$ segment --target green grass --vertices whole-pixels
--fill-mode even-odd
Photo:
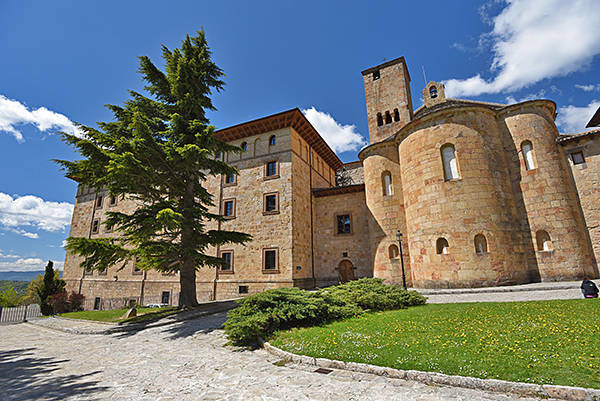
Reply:
[[[552,384],[600,388],[600,299],[499,303],[434,304],[387,312],[370,313],[362,316],[317,327],[297,329],[277,333],[271,340],[272,344],[290,352],[311,356],[392,367],[398,369],[441,372],[446,374],[544,384]]]
[[[128,309],[108,310],[81,311],[77,312],[71,312],[60,314],[58,315],[62,317],[105,322],[131,323],[135,323],[167,316],[174,313],[177,313],[177,309],[173,307],[168,307],[164,308],[138,308],[137,310],[138,316],[127,319],[121,319]]]

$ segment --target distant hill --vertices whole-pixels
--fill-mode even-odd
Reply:
[[[44,270],[39,271],[29,271],[25,272],[15,271],[0,271],[0,280],[15,281],[24,281],[28,282],[36,278],[40,274],[44,275]],[[60,273],[62,278],[62,270]]]
[[[29,283],[24,281],[10,281],[0,280],[0,292],[1,292],[9,288],[14,288],[18,295],[22,296],[26,294],[26,290]]]

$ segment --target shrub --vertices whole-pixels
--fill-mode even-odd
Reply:
[[[73,290],[69,296],[69,311],[83,311],[83,305],[85,298],[85,296],[81,294],[77,294]]]
[[[318,325],[334,320],[357,316],[367,311],[374,310],[383,310],[404,308],[425,303],[427,299],[414,291],[406,291],[396,286],[383,284],[383,280],[377,279],[362,279],[338,286],[315,291],[307,291],[296,288],[283,288],[266,291],[246,298],[240,301],[238,307],[230,312],[225,328],[229,338],[233,343],[240,345],[250,345],[256,343],[259,337],[267,338],[276,331],[297,327]]]
[[[65,292],[59,292],[61,293],[54,294],[49,297],[49,301],[48,303],[52,310],[55,314],[62,313],[69,311],[69,307],[68,294]]]

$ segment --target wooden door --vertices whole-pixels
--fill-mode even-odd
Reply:
[[[339,275],[340,281],[341,283],[345,283],[347,282],[355,279],[354,274],[354,268],[352,263],[348,260],[344,260],[340,262],[339,267]]]

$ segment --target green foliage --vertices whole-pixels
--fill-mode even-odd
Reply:
[[[59,314],[73,312],[83,311],[83,303],[85,298],[82,294],[78,294],[73,291],[69,294],[65,291],[49,296],[49,303],[52,308],[54,314]]]
[[[66,284],[64,280],[60,279],[56,280],[56,273],[53,268],[53,262],[48,260],[42,282],[37,290],[37,294],[40,300],[40,306],[42,314],[47,316],[52,315],[54,311],[51,302],[51,297],[56,294],[63,292]]]
[[[380,310],[404,308],[425,303],[427,299],[413,291],[406,291],[398,287],[384,284],[382,280],[376,279],[363,279],[316,291],[308,291],[295,288],[283,288],[271,290],[247,297],[239,302],[239,306],[229,313],[225,328],[229,338],[232,342],[242,345],[249,345],[255,343],[259,337],[267,338],[276,331],[296,327],[319,325],[329,321],[357,316],[369,310]]]
[[[100,129],[80,126],[85,136],[81,137],[63,133],[63,140],[76,148],[84,159],[76,161],[55,160],[65,171],[66,175],[91,188],[107,189],[112,196],[128,197],[138,201],[139,207],[131,213],[109,211],[107,220],[103,224],[119,233],[118,239],[68,238],[67,249],[84,257],[83,267],[105,271],[109,266],[123,264],[134,258],[141,269],[154,269],[164,272],[180,272],[180,303],[185,306],[196,306],[195,270],[203,266],[216,267],[223,265],[224,259],[207,254],[210,248],[227,244],[248,242],[251,236],[240,232],[205,229],[210,221],[224,221],[222,216],[209,212],[214,205],[213,196],[203,184],[208,178],[234,174],[238,171],[216,156],[221,153],[239,153],[242,149],[217,139],[206,115],[206,110],[215,110],[210,97],[213,91],[220,91],[224,84],[222,71],[211,59],[211,55],[203,30],[193,37],[187,36],[179,49],[170,50],[163,46],[162,54],[166,67],[164,72],[154,65],[148,57],[140,57],[140,72],[147,85],[145,89],[151,97],[130,90],[131,98],[122,106],[108,105],[116,121],[98,123]]]
[[[40,273],[38,276],[27,284],[27,287],[25,292],[25,296],[22,302],[27,305],[32,304],[40,304],[41,302],[38,294],[43,285],[44,275]],[[59,271],[55,269],[54,274],[54,279],[57,283],[61,280]]]
[[[26,289],[28,285],[28,282],[24,281],[16,281],[4,280],[0,280],[0,291],[2,291],[8,288],[14,288],[18,295],[23,296],[26,294]]]
[[[14,287],[9,287],[0,291],[0,307],[12,307],[20,305],[22,302],[22,296],[18,294]]]

